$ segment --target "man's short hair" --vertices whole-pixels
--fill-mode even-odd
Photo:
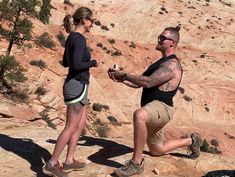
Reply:
[[[177,27],[168,27],[163,30],[166,31],[170,31],[171,35],[170,33],[171,40],[172,38],[176,43],[177,45],[180,39],[180,35],[179,32],[181,27],[179,26],[175,26]]]

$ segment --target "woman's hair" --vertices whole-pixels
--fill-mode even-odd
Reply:
[[[180,41],[180,36],[179,32],[181,27],[179,25],[175,27],[168,27],[163,30],[166,31],[170,31],[171,35],[171,36],[175,41],[178,45],[179,39]]]
[[[66,15],[63,20],[64,24],[63,24],[66,30],[66,32],[70,33],[71,32],[73,31],[76,25],[80,24],[81,20],[84,18],[89,19],[87,18],[91,18],[92,14],[92,12],[89,8],[85,7],[82,7],[78,8],[72,16],[70,15]],[[73,22],[72,20],[73,18]]]

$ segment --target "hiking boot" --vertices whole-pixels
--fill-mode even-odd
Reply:
[[[61,177],[69,177],[68,173],[65,173],[62,167],[59,163],[59,162],[53,166],[48,162],[46,162],[43,168],[43,173],[50,176]]]
[[[144,170],[144,159],[143,159],[140,165],[136,164],[133,160],[126,161],[128,162],[123,166],[117,169],[116,169],[114,173],[119,177],[128,177],[133,175],[142,173]]]
[[[195,159],[199,157],[200,155],[200,148],[202,145],[202,139],[200,135],[196,133],[192,133],[191,135],[192,143],[189,147],[190,151],[191,149],[191,154],[188,156],[192,159]]]
[[[71,163],[63,163],[63,169],[67,172],[74,171],[78,171],[82,170],[86,167],[86,163],[84,162],[80,162],[76,160],[72,160],[74,161]]]

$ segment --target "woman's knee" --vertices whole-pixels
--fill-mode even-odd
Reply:
[[[147,122],[148,114],[146,110],[142,108],[139,108],[141,109],[137,109],[134,113],[133,120],[135,122],[142,122],[146,123]]]

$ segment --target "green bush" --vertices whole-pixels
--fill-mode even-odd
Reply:
[[[10,80],[18,82],[25,82],[27,79],[27,77],[25,77],[21,70],[16,70],[18,71],[8,73],[7,75],[6,73],[6,77]]]
[[[201,151],[214,154],[221,154],[222,153],[218,148],[218,147],[220,145],[218,144],[217,144],[218,146],[216,146],[213,145],[214,144],[216,144],[216,142],[219,143],[217,141],[214,141],[214,140],[210,142],[213,143],[211,147],[210,145],[205,138],[202,145],[200,148]]]
[[[46,90],[43,86],[39,86],[34,93],[38,95],[38,96],[42,96],[46,94],[47,91]]]
[[[62,47],[65,47],[65,43],[66,39],[62,32],[60,30],[60,32],[57,36],[57,38],[60,43]]]
[[[36,45],[40,47],[43,47],[51,49],[55,47],[55,44],[51,38],[51,36],[46,32],[41,35],[37,37],[36,36],[35,43]]]
[[[101,112],[102,111],[103,105],[98,103],[94,103],[92,106],[92,108],[94,111]]]
[[[204,139],[201,147],[200,146],[200,150],[204,152],[208,152],[209,150],[209,146],[210,146],[206,139]]]
[[[41,60],[32,60],[31,62],[30,60],[30,65],[37,66],[41,68],[42,69],[47,67],[45,66],[47,66],[45,62]]]

